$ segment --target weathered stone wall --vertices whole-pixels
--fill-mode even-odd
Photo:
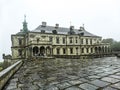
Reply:
[[[22,35],[12,35],[11,37],[12,45],[11,49],[12,53],[12,59],[21,58],[21,57],[19,54],[18,50],[23,49],[25,44],[24,36]],[[21,38],[21,45],[19,45],[19,41]],[[22,52],[23,55],[22,56],[24,56],[24,49]]]
[[[23,60],[21,60],[17,62],[12,65],[4,70],[0,72],[0,90],[3,88],[6,83],[15,72],[19,69],[23,62],[21,61]]]

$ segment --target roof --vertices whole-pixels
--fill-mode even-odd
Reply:
[[[45,26],[39,25],[35,30],[29,31],[32,32],[40,32],[44,30],[46,34],[47,33],[52,33],[53,30],[56,30],[57,32],[57,34],[68,34],[69,31],[70,33],[70,28],[61,27],[57,27],[57,28],[54,26]],[[83,36],[96,37],[101,37],[96,35],[95,35],[91,33],[90,33],[84,29],[85,30],[74,29],[75,34],[79,34],[84,33]]]
[[[24,35],[28,32],[29,32],[31,31],[26,31],[26,32],[22,30],[19,32],[15,34],[18,35]]]

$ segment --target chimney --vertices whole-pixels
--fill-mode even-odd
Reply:
[[[55,24],[55,28],[58,28],[59,26],[59,24]]]
[[[42,27],[46,27],[47,23],[46,22],[42,22]]]

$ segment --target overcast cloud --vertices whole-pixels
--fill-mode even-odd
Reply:
[[[22,29],[22,24],[24,16],[25,13],[27,17],[28,26],[29,30],[33,30],[34,29],[41,24],[42,21],[46,21],[48,25],[52,25],[53,26],[57,23],[59,23],[61,27],[69,27],[71,21],[71,25],[74,25],[76,29],[77,28],[79,28],[84,22],[85,26],[85,29],[90,32],[99,36],[101,36],[104,38],[112,38],[118,41],[120,40],[120,0],[1,0],[0,3],[0,43],[1,41],[0,48],[1,46],[0,53],[0,61],[2,61],[2,53],[8,54],[10,53],[11,55],[11,34],[15,34],[20,31],[21,27]]]

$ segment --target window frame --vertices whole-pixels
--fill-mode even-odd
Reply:
[[[73,42],[73,37],[69,37],[69,43],[72,44]]]
[[[59,55],[60,55],[60,48],[57,48],[56,50],[56,54]]]
[[[59,37],[56,37],[56,43],[59,44],[60,42]]]
[[[81,53],[84,53],[84,48],[81,48]]]
[[[51,35],[49,38],[50,43],[51,42],[53,41],[53,37]]]
[[[66,50],[67,49],[63,48],[63,54],[66,54]]]
[[[22,38],[18,38],[19,45],[20,45],[24,44],[21,42],[23,42]]]
[[[73,54],[73,48],[70,48],[70,54]]]
[[[64,36],[62,39],[63,43],[64,45],[66,41],[65,37]]]

